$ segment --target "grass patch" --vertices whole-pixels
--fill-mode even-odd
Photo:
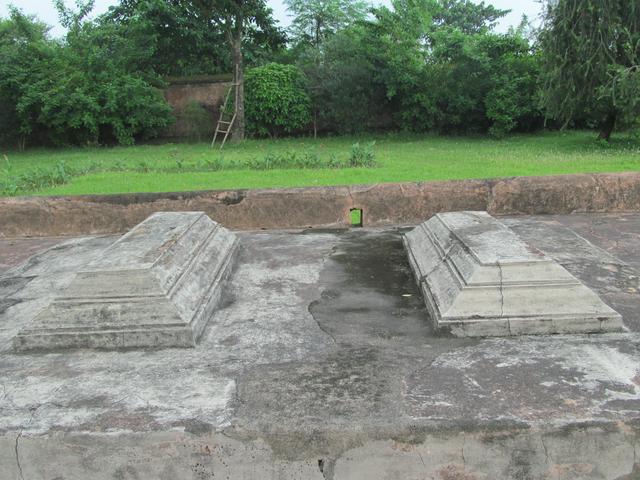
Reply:
[[[250,140],[238,145],[227,145],[223,152],[209,148],[208,144],[174,144],[105,148],[79,148],[56,150],[34,150],[18,153],[6,153],[11,168],[0,169],[0,183],[6,186],[13,182],[15,188],[5,188],[5,194],[22,194],[63,195],[175,191],[239,188],[263,188],[479,178],[585,173],[640,171],[640,142],[632,137],[619,135],[609,145],[597,142],[592,132],[573,131],[511,136],[500,141],[483,137],[450,137],[407,135],[385,135],[365,137],[343,137],[312,139]]]
[[[362,227],[363,225],[363,211],[360,209],[355,209],[355,208],[350,210],[350,222],[352,227]]]
[[[227,158],[221,153],[217,155],[198,159],[187,159],[177,154],[179,148],[172,149],[169,154],[174,162],[152,162],[143,157],[136,162],[133,158],[128,161],[107,162],[100,160],[93,160],[89,162],[78,162],[68,165],[65,160],[59,160],[53,165],[38,165],[14,174],[14,164],[4,155],[5,167],[0,178],[0,196],[12,196],[27,192],[37,192],[68,183],[75,177],[92,174],[111,172],[133,172],[147,174],[195,173],[240,170],[327,169],[369,167],[376,167],[374,148],[375,141],[362,146],[358,143],[353,144],[348,155],[340,156],[336,153],[320,156],[314,148],[301,151],[290,149],[283,151],[268,152],[263,156],[239,156]]]

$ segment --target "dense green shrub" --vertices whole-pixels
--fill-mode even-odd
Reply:
[[[69,33],[65,42],[52,41],[47,36],[47,27],[13,9],[10,19],[0,21],[0,103],[8,114],[0,124],[0,140],[4,144],[19,144],[47,143],[56,145],[109,143],[132,144],[136,138],[147,138],[155,136],[172,121],[171,111],[160,90],[151,84],[153,76],[140,70],[135,64],[135,58],[142,58],[145,52],[139,49],[134,53],[127,50],[125,41],[115,32],[105,32],[90,23],[78,25]]]
[[[258,67],[248,71],[245,80],[245,109],[248,131],[254,135],[277,137],[285,133],[290,134],[300,131],[309,125],[311,120],[310,107],[310,99],[305,87],[304,77],[301,71],[295,66],[271,63],[262,67]]]
[[[374,150],[375,142],[371,142],[361,146],[360,143],[353,144],[351,150],[349,157],[349,167],[372,167],[376,165],[375,154]]]
[[[373,58],[369,51],[367,31],[359,26],[335,34],[325,41],[321,50],[309,48],[298,57],[298,64],[305,74],[313,106],[315,129],[341,134],[362,132],[388,126],[384,119],[385,108],[388,102],[384,83],[378,78]]]
[[[507,53],[502,57],[499,65],[492,74],[492,86],[485,99],[486,114],[488,119],[492,122],[489,132],[492,136],[500,137],[513,130],[524,131],[530,131],[541,127],[543,123],[543,115],[538,103],[540,65],[538,57],[525,51]]]
[[[525,27],[503,34],[491,33],[492,26],[505,12],[463,0],[435,0],[427,2],[393,2],[393,9],[382,7],[375,10],[373,20],[356,23],[326,38],[320,46],[299,51],[297,61],[305,73],[312,98],[315,126],[321,131],[348,133],[378,129],[399,129],[418,132],[435,131],[446,133],[489,133],[497,137],[514,130],[530,130],[542,126],[542,115],[538,106],[539,59],[524,34]]]
[[[435,130],[446,133],[490,133],[496,136],[501,136],[513,130],[529,130],[542,125],[542,115],[538,105],[538,85],[539,65],[526,40],[514,33],[502,35],[490,33],[469,35],[457,30],[445,30],[432,34],[433,46],[430,52],[430,60],[411,69],[390,72],[392,92],[399,104],[395,114],[399,126],[405,130],[420,131]]]

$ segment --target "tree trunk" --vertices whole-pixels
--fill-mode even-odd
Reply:
[[[317,132],[318,128],[317,121],[317,109],[315,105],[314,104],[313,125],[313,129],[314,139],[318,138],[317,137]]]
[[[244,76],[243,65],[242,42],[242,19],[236,19],[237,24],[234,30],[232,40],[231,38],[232,59],[234,71],[234,82],[236,85],[236,95],[234,99],[236,111],[236,117],[232,131],[232,139],[235,143],[245,140],[245,121],[244,98]]]
[[[602,140],[609,141],[613,132],[615,128],[616,122],[616,112],[610,112],[601,128],[598,138]]]

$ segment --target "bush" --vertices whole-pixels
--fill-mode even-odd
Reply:
[[[374,150],[375,142],[371,142],[362,146],[358,143],[352,145],[351,151],[349,157],[349,167],[372,167],[376,165],[375,155]]]
[[[245,78],[245,112],[248,132],[260,136],[269,136],[274,138],[284,134],[291,134],[300,131],[309,125],[311,119],[310,110],[310,98],[305,89],[304,77],[300,70],[294,66],[272,63],[267,65],[249,70]]]
[[[48,39],[47,27],[13,9],[9,20],[0,20],[0,105],[10,121],[0,121],[0,139],[4,144],[19,143],[22,148],[27,143],[50,143],[55,145],[112,143],[131,144],[138,138],[149,138],[155,136],[172,121],[171,110],[160,91],[151,84],[153,77],[138,70],[123,53],[122,40],[115,32],[103,32],[89,22],[72,30],[64,43]]]
[[[385,87],[378,77],[376,67],[372,58],[370,42],[365,29],[354,27],[334,34],[325,41],[320,52],[314,48],[309,48],[298,57],[298,64],[305,74],[313,103],[315,127],[319,131],[332,132],[340,134],[350,134],[382,128],[389,126],[388,104]]]

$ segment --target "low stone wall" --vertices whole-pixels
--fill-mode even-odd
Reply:
[[[73,197],[20,197],[0,199],[0,237],[106,234],[124,232],[157,211],[204,211],[213,219],[230,228],[241,230],[350,227],[350,209],[362,209],[364,226],[418,224],[437,212],[468,210],[486,210],[495,215],[520,214],[563,214],[575,212],[609,212],[640,211],[640,173],[632,173],[509,178],[492,180],[475,180],[303,188],[272,190],[241,190],[77,196]]]

